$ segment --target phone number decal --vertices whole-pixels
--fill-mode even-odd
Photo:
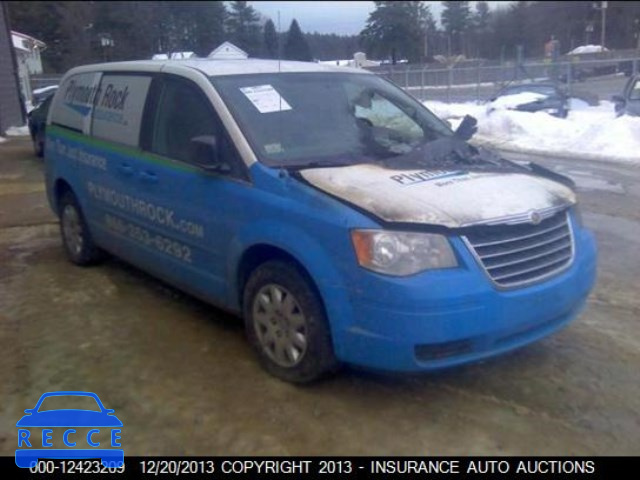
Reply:
[[[148,247],[152,247],[161,252],[188,263],[192,263],[192,253],[191,248],[181,243],[151,232],[144,228],[107,214],[105,217],[105,226],[111,231],[118,234],[129,237],[135,241]]]

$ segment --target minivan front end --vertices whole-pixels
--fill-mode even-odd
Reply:
[[[572,181],[534,164],[522,165],[504,160],[493,153],[468,143],[472,129],[454,132],[413,98],[375,75],[352,72],[277,72],[215,77],[210,79],[258,160],[250,169],[257,189],[282,200],[279,208],[262,214],[262,220],[279,224],[284,219],[319,251],[312,255],[291,235],[277,241],[290,247],[287,251],[308,272],[324,304],[335,357],[342,362],[383,370],[418,371],[437,369],[482,359],[531,343],[565,326],[582,309],[596,278],[596,249],[593,237],[580,223]],[[254,341],[258,350],[269,347]],[[281,368],[276,375],[287,378]]]
[[[340,342],[347,345],[344,361],[386,370],[416,371],[442,368],[493,356],[533,342],[565,326],[581,310],[594,283],[596,274],[596,250],[593,236],[579,224],[576,215],[567,209],[536,226],[493,225],[495,251],[479,256],[487,247],[473,246],[474,228],[446,236],[458,262],[454,268],[430,269],[408,276],[391,276],[361,268],[354,271],[349,283],[354,286],[350,291],[353,316],[352,323],[337,335],[343,338]],[[503,267],[491,268],[491,261],[496,265],[511,264]],[[508,268],[513,268],[508,278]]]

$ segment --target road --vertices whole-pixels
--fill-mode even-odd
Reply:
[[[640,280],[640,169],[609,164],[547,159],[539,161],[577,180],[586,224],[595,231],[600,250],[598,283],[583,314],[567,328],[549,338],[501,358],[438,373],[414,376],[387,376],[349,369],[330,379],[308,387],[295,387],[270,377],[257,367],[238,320],[187,296],[112,258],[100,266],[83,269],[70,265],[63,256],[56,221],[45,203],[42,162],[33,156],[27,139],[13,139],[0,145],[0,393],[0,454],[12,456],[16,443],[15,423],[45,391],[80,390],[96,392],[124,423],[122,440],[126,455],[640,455]]]

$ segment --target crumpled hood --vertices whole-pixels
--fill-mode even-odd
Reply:
[[[462,170],[391,170],[378,165],[363,164],[343,167],[306,169],[299,172],[303,178],[318,189],[340,198],[376,216],[384,221],[428,224],[456,228],[477,224],[518,223],[530,220],[531,212],[537,212],[543,218],[563,207],[576,203],[575,193],[567,186],[543,177],[522,173],[469,172]]]

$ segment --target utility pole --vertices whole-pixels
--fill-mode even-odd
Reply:
[[[606,12],[608,4],[608,2],[606,1],[602,1],[601,4],[602,21],[601,34],[601,45],[603,52],[605,47],[606,25]]]

